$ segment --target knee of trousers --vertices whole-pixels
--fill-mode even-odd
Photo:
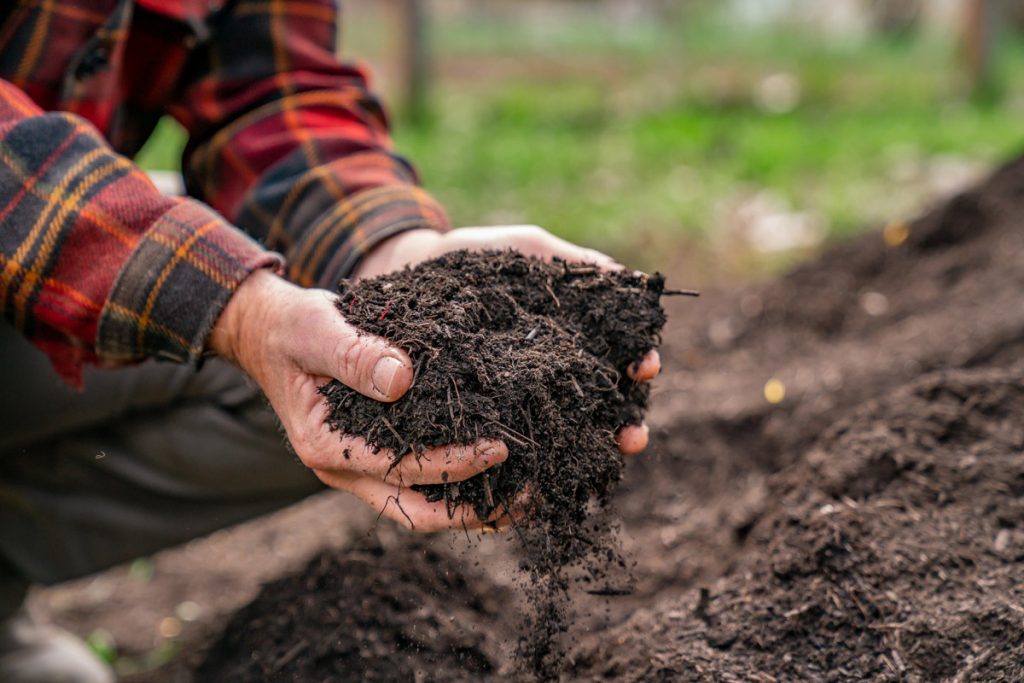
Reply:
[[[49,583],[85,574],[286,506],[324,488],[317,478],[290,452],[273,414],[258,390],[233,366],[217,360],[208,364],[181,386],[177,399],[157,406],[134,409],[97,425],[48,438],[0,455],[0,552],[32,580]]]

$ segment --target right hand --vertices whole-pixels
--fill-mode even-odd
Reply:
[[[378,244],[359,264],[355,275],[360,278],[386,274],[456,250],[514,249],[523,254],[537,257],[549,261],[556,256],[569,261],[594,263],[604,270],[617,270],[623,267],[607,255],[566,241],[537,226],[529,225],[506,225],[486,227],[465,227],[442,233],[427,228],[404,231]],[[621,426],[615,436],[620,452],[625,455],[637,455],[648,445],[649,429],[645,423]],[[648,382],[660,373],[661,366],[660,357],[657,350],[652,350],[625,369],[627,375],[636,382]]]
[[[508,459],[507,447],[502,441],[482,440],[472,444],[441,447],[421,453],[419,458],[406,456],[388,473],[394,454],[386,450],[375,452],[361,437],[334,433],[325,422],[328,407],[317,389],[332,378],[377,401],[394,402],[404,395],[413,381],[413,365],[407,354],[381,338],[359,332],[347,323],[335,305],[336,297],[326,290],[304,289],[291,284],[267,270],[258,270],[243,282],[227,304],[210,335],[209,344],[220,355],[234,361],[259,384],[281,422],[297,455],[326,485],[353,493],[385,516],[417,531],[427,532],[450,528],[476,528],[485,525],[467,506],[459,507],[450,519],[444,501],[430,503],[409,485],[462,481]],[[485,521],[507,525],[508,518]]]

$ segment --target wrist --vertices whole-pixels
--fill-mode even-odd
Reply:
[[[368,278],[398,270],[411,263],[418,262],[432,256],[438,243],[445,234],[429,228],[419,228],[402,232],[379,243],[365,256],[361,260],[352,273],[354,279]]]
[[[245,341],[254,323],[253,319],[264,315],[267,307],[259,304],[269,300],[276,289],[289,286],[287,282],[267,269],[261,268],[256,270],[241,282],[225,306],[208,338],[208,345],[217,355],[240,365],[244,365],[242,355],[247,345]]]

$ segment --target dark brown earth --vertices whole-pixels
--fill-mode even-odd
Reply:
[[[984,183],[908,225],[906,240],[898,226],[835,247],[775,283],[705,291],[700,300],[670,300],[662,352],[665,369],[651,396],[652,445],[647,455],[628,464],[616,498],[627,555],[635,560],[636,590],[629,596],[602,598],[576,593],[575,640],[567,642],[564,680],[846,681],[1024,681],[1024,585],[1023,370],[1024,337],[1024,161],[1014,161]],[[39,596],[62,623],[84,634],[97,627],[109,629],[127,656],[153,647],[153,628],[183,600],[196,600],[212,615],[186,625],[173,664],[129,678],[135,682],[184,681],[225,620],[217,616],[252,595],[254,582],[276,574],[316,575],[298,562],[328,543],[340,562],[374,518],[344,495],[328,495],[270,518],[156,557],[149,587],[119,572]],[[469,642],[505,641],[499,652],[480,646],[494,668],[493,680],[511,680],[517,593],[508,591],[514,555],[500,534],[477,540],[442,534],[428,542],[479,596],[499,595],[501,615],[465,607],[460,590],[423,598],[427,620],[455,616]],[[420,595],[422,586],[438,587],[420,569],[404,574],[414,585],[393,584],[396,595]],[[413,543],[414,537],[380,521],[376,527],[395,547]],[[781,403],[766,402],[763,386],[774,377],[787,389]],[[443,674],[463,681],[489,678],[448,663]],[[443,673],[424,664],[421,673],[390,680],[429,680]],[[365,662],[345,675],[320,679],[344,681],[370,675]],[[359,612],[364,598],[358,583],[345,604]],[[255,647],[272,647],[255,630],[246,628]],[[379,575],[394,580],[395,568],[385,561]],[[370,591],[369,603],[382,603],[388,595]],[[375,569],[360,574],[363,584],[372,583]]]
[[[349,680],[374,681],[413,680],[429,671],[429,680],[443,682],[491,674],[501,649],[493,631],[465,627],[480,618],[499,619],[505,594],[481,581],[457,561],[416,541],[386,547],[379,538],[364,539],[342,554],[324,553],[313,559],[303,572],[267,584],[256,601],[234,615],[224,634],[195,675],[196,683]],[[264,645],[254,651],[254,638]]]
[[[509,459],[468,480],[411,486],[432,502],[443,500],[457,522],[469,507],[484,521],[521,505],[530,509],[513,522],[515,535],[521,539],[520,564],[529,576],[528,591],[532,605],[521,652],[536,672],[549,677],[560,666],[556,640],[565,629],[565,595],[572,579],[600,592],[622,591],[629,576],[609,524],[608,503],[622,475],[623,459],[613,438],[619,426],[641,423],[650,388],[629,378],[627,368],[658,344],[665,316],[659,301],[664,291],[664,278],[625,271],[605,272],[592,265],[542,261],[509,251],[468,252],[459,250],[387,276],[341,284],[337,308],[360,330],[381,336],[407,351],[415,366],[414,384],[401,400],[389,404],[373,400],[334,380],[321,389],[330,409],[327,421],[340,434],[359,434],[375,449],[389,449],[393,463],[419,456],[425,449],[486,439],[503,439],[509,450]]]
[[[836,248],[775,284],[730,294],[690,322],[691,344],[677,345],[675,381],[654,420],[663,427],[663,458],[632,471],[623,512],[639,553],[657,555],[642,574],[641,590],[615,609],[620,618],[576,649],[574,677],[625,680],[789,681],[800,680],[1012,681],[1024,679],[1024,537],[1021,510],[1024,505],[1024,369],[1018,362],[1024,347],[1024,163],[1016,160],[976,190],[964,194],[909,225],[909,237],[899,245],[900,225],[887,228],[888,241],[875,234]],[[784,402],[766,403],[760,388],[772,377],[788,387]]]
[[[586,264],[546,263],[511,251],[471,253],[460,250],[390,275],[340,285],[338,308],[360,330],[387,338],[408,352],[415,365],[415,383],[401,401],[389,404],[375,401],[334,380],[322,389],[330,409],[328,424],[340,433],[362,435],[372,447],[391,449],[395,463],[431,447],[471,443],[481,439],[502,439],[510,447],[508,460],[467,481],[413,486],[432,501],[445,500],[454,518],[459,504],[472,508],[482,520],[510,509],[517,495],[530,485],[533,517],[543,522],[546,538],[538,539],[566,556],[548,558],[560,566],[585,554],[580,544],[593,542],[581,528],[590,498],[607,498],[621,477],[622,460],[611,437],[621,425],[641,422],[650,388],[627,377],[626,368],[658,343],[665,317],[659,301],[665,285],[662,277],[600,270]]]
[[[1024,681],[1024,366],[1019,361],[1024,344],[1024,163],[1018,160],[998,172],[978,190],[962,194],[917,221],[838,246],[776,283],[709,295],[695,311],[678,306],[666,336],[666,376],[654,401],[655,455],[628,468],[620,507],[639,577],[634,595],[605,599],[579,598],[579,625],[561,676],[573,680],[816,681]],[[481,613],[457,617],[471,633],[508,637],[508,622]],[[762,391],[770,378],[786,387],[783,401],[770,404]],[[445,674],[473,681],[478,673],[446,667]],[[490,664],[497,673],[511,670],[508,660],[497,656]],[[475,588],[485,594],[498,588],[476,575]],[[429,680],[441,670],[426,668],[419,679]],[[465,567],[473,557],[466,554],[452,566]]]

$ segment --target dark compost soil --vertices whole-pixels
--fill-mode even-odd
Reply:
[[[375,681],[412,680],[453,681],[492,673],[500,645],[485,628],[471,628],[485,619],[499,619],[502,595],[496,590],[479,591],[472,576],[454,560],[414,541],[399,547],[385,547],[377,537],[361,541],[342,555],[326,553],[315,557],[301,573],[267,584],[257,601],[236,613],[222,637],[196,675],[196,682],[237,682],[350,680]],[[264,643],[257,652],[252,650],[254,636]]]
[[[616,497],[628,555],[637,561],[635,591],[629,596],[597,598],[577,593],[573,599],[591,609],[577,610],[579,639],[567,643],[560,676],[565,680],[686,681],[1024,681],[1024,364],[1024,160],[1008,164],[974,190],[958,195],[912,223],[839,245],[775,283],[706,293],[699,304],[671,306],[663,350],[666,372],[656,385],[649,420],[654,428],[652,454],[628,466]],[[414,678],[366,659],[354,664],[348,676],[379,675],[379,680],[508,679],[513,669],[508,652],[482,648],[493,674],[450,659]],[[451,608],[473,637],[509,639],[509,620]],[[471,556],[445,562],[482,596],[504,594],[487,573],[470,573]],[[274,641],[247,627],[249,638],[236,656],[250,658]],[[249,607],[252,615],[274,613],[273,588]],[[785,386],[784,400],[766,401],[763,387],[771,378]],[[430,605],[458,605],[462,591],[449,591]],[[318,677],[282,680],[349,680],[323,671]],[[354,610],[364,596],[352,592],[344,604]],[[368,599],[384,602],[387,590]]]
[[[664,288],[663,278],[622,272],[606,273],[586,264],[546,263],[510,251],[475,253],[461,251],[448,254],[395,274],[341,285],[339,308],[358,329],[385,337],[408,351],[416,366],[415,382],[405,397],[394,404],[381,404],[334,380],[322,390],[330,408],[329,424],[341,433],[362,435],[371,446],[392,450],[396,461],[435,446],[470,443],[482,438],[503,439],[509,447],[510,459],[467,481],[414,487],[432,501],[446,500],[454,517],[460,504],[470,506],[482,520],[512,507],[515,498],[529,483],[536,517],[543,521],[553,563],[563,564],[584,555],[580,530],[590,498],[606,499],[621,475],[622,459],[614,445],[614,432],[623,424],[640,423],[650,388],[627,378],[626,367],[656,345],[665,319],[659,300]]]
[[[549,668],[552,640],[563,630],[561,600],[569,581],[566,568],[581,569],[576,578],[585,583],[625,581],[609,572],[626,573],[603,510],[622,474],[623,461],[613,438],[619,426],[641,422],[650,387],[629,379],[626,369],[657,344],[665,317],[659,301],[665,287],[663,278],[628,272],[603,272],[592,265],[541,261],[512,251],[475,253],[453,252],[392,275],[340,285],[339,310],[359,329],[385,337],[407,351],[416,366],[414,385],[402,399],[389,405],[368,398],[336,381],[321,389],[330,407],[329,424],[341,433],[362,435],[372,447],[391,449],[395,460],[417,457],[424,448],[471,443],[481,438],[504,439],[510,451],[508,460],[466,481],[412,486],[432,501],[444,500],[456,520],[466,505],[483,520],[515,507],[517,497],[525,498],[531,514],[513,525],[522,540],[523,567],[529,570],[535,613],[524,645],[537,670]]]

